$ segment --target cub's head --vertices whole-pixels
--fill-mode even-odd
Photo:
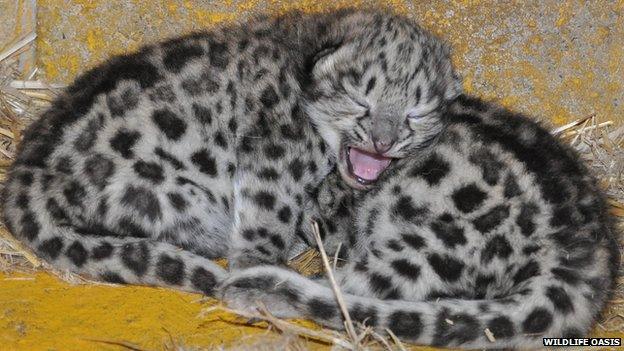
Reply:
[[[354,12],[341,17],[328,29],[330,38],[314,56],[309,66],[310,83],[305,92],[305,109],[325,141],[337,156],[338,169],[343,179],[352,187],[364,189],[373,184],[385,170],[392,166],[393,159],[402,158],[418,152],[432,142],[444,127],[443,113],[448,102],[461,93],[461,84],[451,65],[448,47],[431,35],[406,19],[391,15],[367,12]]]

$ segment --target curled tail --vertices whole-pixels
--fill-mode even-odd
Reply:
[[[542,347],[542,337],[581,337],[587,333],[602,307],[611,283],[611,278],[597,278],[587,284],[573,280],[579,278],[571,271],[558,273],[566,276],[576,286],[553,283],[553,278],[546,275],[534,277],[525,288],[498,299],[482,300],[441,299],[430,301],[383,300],[346,294],[344,296],[351,318],[381,331],[390,329],[402,340],[419,344],[477,349],[526,348]],[[343,319],[331,289],[295,273],[274,267],[265,266],[252,268],[235,274],[226,280],[218,293],[230,306],[240,309],[252,309],[259,300],[275,315],[284,318],[308,318],[326,326],[338,329],[343,329]]]
[[[28,246],[39,256],[57,268],[65,269],[90,278],[115,283],[168,286],[183,290],[201,293],[212,296],[216,285],[226,277],[226,271],[217,264],[209,259],[169,244],[151,239],[117,235],[100,226],[75,227],[72,223],[80,219],[81,212],[73,213],[69,210],[58,205],[54,195],[69,197],[81,194],[58,194],[42,189],[50,186],[49,182],[55,181],[52,176],[44,174],[44,170],[17,166],[13,170],[2,193],[4,223],[13,235]],[[68,185],[63,192],[72,191],[71,184]]]

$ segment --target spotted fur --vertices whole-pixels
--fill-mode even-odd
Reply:
[[[459,91],[459,84],[451,68],[447,50],[438,40],[404,18],[376,11],[345,10],[308,16],[297,12],[274,18],[259,17],[241,25],[230,25],[144,47],[136,53],[115,57],[79,77],[26,132],[3,190],[3,220],[14,235],[55,266],[105,281],[169,286],[212,295],[216,286],[228,274],[211,259],[228,256],[231,269],[283,262],[311,240],[309,219],[319,217],[317,199],[319,184],[340,161],[341,146],[357,136],[362,147],[372,148],[372,128],[377,139],[396,139],[393,155],[405,154],[426,144],[443,127],[438,113]],[[408,110],[430,111],[420,124],[401,123]],[[329,234],[337,231],[336,224],[329,220],[323,222]],[[338,204],[343,218],[347,218],[346,204]],[[361,105],[363,95],[369,103]]]
[[[390,329],[402,339],[421,344],[475,349],[530,348],[542,346],[542,337],[586,336],[607,301],[615,279],[620,256],[614,227],[604,197],[595,180],[571,149],[561,144],[535,122],[496,106],[462,95],[452,103],[445,116],[447,125],[434,144],[398,161],[394,171],[384,175],[373,190],[350,194],[348,189],[341,193],[341,203],[352,203],[353,221],[344,221],[337,232],[347,234],[342,239],[329,238],[344,243],[346,262],[337,272],[351,317],[357,321],[380,330]],[[234,273],[223,285],[221,295],[231,306],[253,309],[253,301],[261,301],[274,314],[284,317],[308,317],[333,328],[343,328],[343,320],[332,291],[324,281],[314,281],[277,267],[256,267]],[[244,290],[237,286],[242,279],[248,284]],[[335,209],[329,208],[325,212],[337,218]],[[485,331],[491,332],[495,339],[490,340]]]

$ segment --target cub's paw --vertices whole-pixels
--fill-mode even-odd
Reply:
[[[230,308],[247,312],[256,312],[260,306],[266,307],[271,314],[281,318],[288,318],[303,317],[298,311],[300,302],[303,300],[303,290],[301,290],[291,281],[290,276],[293,273],[274,267],[266,267],[259,266],[231,273],[233,274],[220,285],[217,296],[225,302]]]
[[[240,270],[248,268],[253,267],[264,265],[269,265],[273,263],[268,261],[267,260],[247,252],[239,252],[233,254],[228,260],[228,266],[230,270]]]

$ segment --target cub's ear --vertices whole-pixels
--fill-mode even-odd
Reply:
[[[323,45],[310,56],[306,63],[307,72],[312,76],[316,76],[325,72],[328,70],[332,69],[336,61],[340,56],[343,51],[344,46],[342,42],[335,43],[328,43]]]
[[[444,97],[448,101],[453,100],[457,97],[464,92],[463,89],[462,80],[460,76],[456,73],[452,71],[450,75],[450,80],[446,87]]]
[[[444,79],[442,80],[446,86],[443,86],[444,98],[447,102],[453,100],[458,96],[464,92],[463,89],[462,79],[455,69],[452,63],[451,56],[452,51],[450,45],[442,41],[440,47],[443,59],[438,63],[441,64],[440,69]]]
[[[321,60],[332,54],[337,50],[339,49],[342,44],[343,43],[331,43],[323,46],[313,55],[312,60],[314,64],[318,63]]]

